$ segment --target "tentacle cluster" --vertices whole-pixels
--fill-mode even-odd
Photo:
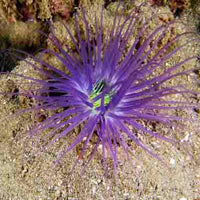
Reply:
[[[164,70],[158,75],[153,75],[156,69],[164,67],[165,62],[188,44],[188,41],[172,50],[168,50],[170,46],[186,35],[192,33],[184,33],[176,36],[169,42],[158,48],[158,44],[165,36],[165,34],[175,22],[171,21],[164,25],[158,27],[138,46],[141,37],[146,30],[148,24],[151,19],[144,23],[133,40],[132,34],[136,29],[136,23],[140,16],[137,12],[134,12],[124,19],[116,14],[111,29],[104,38],[103,15],[103,10],[99,22],[96,18],[95,29],[95,34],[90,31],[84,10],[82,10],[82,19],[84,24],[86,39],[83,39],[78,22],[81,18],[77,16],[75,20],[75,26],[77,33],[77,37],[73,36],[68,27],[65,27],[75,47],[73,51],[67,46],[62,47],[57,37],[53,33],[51,39],[61,53],[56,53],[49,49],[43,51],[41,55],[47,53],[53,54],[66,68],[69,72],[68,74],[39,59],[39,63],[43,66],[43,69],[28,61],[27,62],[34,68],[47,78],[43,80],[39,80],[19,75],[41,86],[35,93],[28,95],[40,103],[31,109],[50,109],[65,108],[62,112],[56,113],[42,122],[30,131],[30,135],[38,134],[38,136],[43,137],[39,133],[46,129],[53,128],[45,137],[48,143],[46,147],[62,137],[68,136],[77,126],[82,125],[82,129],[77,135],[73,143],[66,147],[60,155],[59,159],[78,144],[83,142],[82,154],[86,149],[92,136],[96,134],[98,138],[90,155],[88,162],[92,159],[99,145],[102,144],[102,156],[106,167],[105,154],[107,150],[113,161],[114,169],[116,169],[118,157],[117,156],[118,145],[120,145],[127,155],[131,149],[127,144],[124,135],[128,137],[143,149],[147,151],[153,156],[160,159],[157,155],[138,139],[137,135],[128,128],[132,126],[135,130],[139,130],[159,139],[169,142],[175,142],[175,140],[154,132],[141,124],[140,120],[152,121],[160,123],[170,127],[174,121],[179,121],[184,120],[177,116],[168,114],[168,110],[177,109],[183,110],[187,109],[191,110],[198,105],[192,104],[187,101],[166,100],[166,96],[171,96],[175,94],[185,97],[196,96],[195,92],[189,90],[184,87],[179,85],[171,87],[166,86],[166,82],[179,76],[189,75],[192,71],[192,68],[186,71],[176,72],[184,64],[196,58],[195,56],[185,58],[179,62]],[[130,40],[134,41],[130,46]],[[189,42],[196,40],[192,38]],[[156,52],[151,56],[152,52]],[[48,141],[50,137],[52,141]]]

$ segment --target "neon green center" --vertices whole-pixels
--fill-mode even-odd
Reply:
[[[103,90],[105,87],[105,83],[104,81],[100,81],[96,84],[95,84],[93,89],[89,97],[90,101],[91,100],[101,94]],[[108,105],[110,103],[111,99],[111,95],[109,94],[105,94],[104,97],[104,106]],[[101,102],[102,100],[101,98],[97,100],[93,103],[93,108],[95,109],[101,106]]]

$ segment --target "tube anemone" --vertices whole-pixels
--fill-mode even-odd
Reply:
[[[188,76],[192,73],[193,69],[183,70],[182,66],[186,63],[197,58],[195,56],[184,58],[167,68],[165,65],[177,52],[181,51],[190,43],[197,40],[193,38],[183,44],[176,47],[170,48],[174,44],[187,35],[193,35],[190,33],[184,33],[176,36],[159,48],[159,44],[176,21],[171,21],[154,29],[141,43],[141,39],[152,19],[148,19],[141,27],[138,31],[136,27],[137,21],[141,15],[134,11],[127,17],[119,16],[116,11],[112,27],[105,37],[105,29],[103,25],[103,12],[102,10],[100,20],[95,19],[95,31],[90,29],[86,14],[83,9],[80,16],[76,15],[75,22],[76,35],[73,35],[67,26],[65,25],[66,30],[74,47],[73,51],[66,43],[64,47],[54,33],[51,34],[51,40],[56,47],[58,51],[47,49],[42,52],[39,59],[35,57],[31,56],[41,67],[27,60],[25,61],[43,76],[41,80],[17,74],[23,78],[29,80],[34,84],[40,87],[34,91],[28,91],[20,94],[34,99],[38,103],[30,109],[24,111],[41,110],[59,110],[38,124],[35,125],[29,133],[31,137],[35,136],[44,140],[45,145],[41,147],[41,151],[43,150],[61,138],[68,138],[77,127],[81,126],[81,130],[77,134],[75,139],[71,144],[64,147],[62,153],[58,156],[57,161],[79,144],[82,143],[81,155],[83,155],[95,134],[97,139],[90,154],[87,164],[93,158],[96,151],[98,151],[98,146],[102,146],[102,157],[105,169],[107,169],[106,158],[105,154],[108,153],[112,160],[114,171],[117,167],[118,159],[117,153],[119,146],[122,148],[127,156],[132,151],[131,146],[127,145],[127,138],[156,158],[161,160],[159,156],[156,154],[141,141],[137,134],[145,133],[167,142],[176,143],[175,139],[158,133],[145,126],[143,121],[160,123],[170,129],[175,124],[187,120],[172,114],[172,110],[192,110],[198,106],[196,103],[190,103],[188,99],[192,97],[196,97],[196,92],[188,89],[181,85],[171,85],[167,83],[178,77]],[[44,54],[51,54],[57,58],[65,68],[67,73],[42,60]],[[80,27],[80,20],[84,25],[84,35]],[[175,95],[180,96],[179,100],[168,100],[174,98]],[[48,130],[48,134],[42,135],[43,130]],[[133,32],[137,33],[133,38]]]

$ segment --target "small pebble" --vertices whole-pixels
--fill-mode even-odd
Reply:
[[[170,164],[174,166],[176,163],[175,159],[171,158],[170,160]]]
[[[188,200],[184,197],[183,197],[178,200]]]

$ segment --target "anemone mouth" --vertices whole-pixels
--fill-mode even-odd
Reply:
[[[107,87],[108,85],[105,80],[100,80],[95,83],[93,87],[89,96],[89,101],[92,103],[93,107],[94,110],[98,110],[101,106],[105,107],[111,102],[113,94],[113,91],[109,91],[108,87]]]

